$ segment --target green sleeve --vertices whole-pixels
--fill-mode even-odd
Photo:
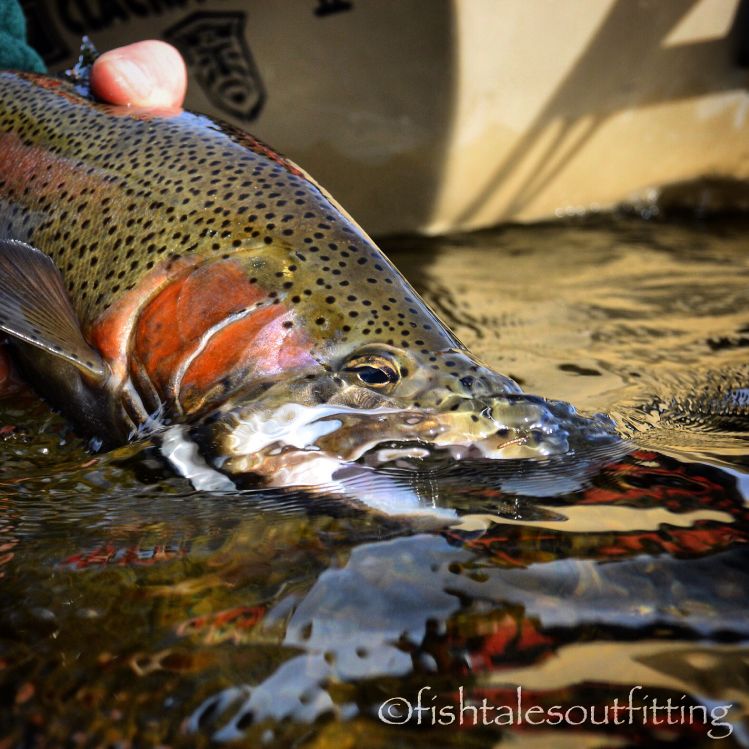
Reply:
[[[46,68],[41,58],[26,42],[26,26],[25,19],[17,0],[0,0],[0,69],[13,69],[37,72],[45,72]]]

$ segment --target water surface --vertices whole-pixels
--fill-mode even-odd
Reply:
[[[95,456],[33,398],[17,396],[0,405],[0,746],[208,746],[233,740],[251,746],[541,746],[709,746],[718,736],[722,746],[749,746],[749,619],[746,598],[749,587],[749,259],[746,222],[671,224],[622,219],[511,228],[461,237],[390,241],[384,248],[463,341],[487,363],[519,380],[526,391],[572,402],[585,413],[610,413],[633,449],[548,462],[465,467],[437,461],[396,466],[390,474],[441,507],[455,508],[461,519],[449,527],[370,513],[342,500],[297,492],[260,491],[231,496],[199,493],[167,470],[154,450],[144,445]],[[524,706],[568,711],[560,725],[517,723],[518,686]],[[642,717],[653,699],[675,711]]]

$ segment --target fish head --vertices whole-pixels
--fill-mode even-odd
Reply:
[[[370,466],[388,464],[402,457],[420,459],[439,452],[455,459],[506,459],[539,458],[570,453],[581,441],[616,440],[612,423],[605,417],[585,418],[568,404],[525,394],[512,379],[490,369],[458,344],[441,349],[408,350],[385,342],[367,342],[354,346],[327,346],[328,356],[312,355],[315,364],[263,384],[262,393],[255,391],[246,398],[233,399],[203,422],[222,469],[232,474],[250,473],[275,477],[284,484],[297,483],[297,468],[313,459],[318,465],[363,462]]]
[[[358,245],[349,239],[347,256],[300,250],[295,246],[269,245],[264,250],[185,267],[143,307],[131,341],[130,371],[141,392],[156,391],[159,397],[152,403],[169,403],[175,411],[171,421],[186,423],[215,465],[232,474],[286,475],[286,485],[293,483],[286,469],[295,462],[321,461],[386,463],[398,455],[425,456],[438,451],[456,458],[540,458],[568,452],[578,436],[611,428],[580,416],[568,405],[524,394],[516,382],[477,360],[373,244]],[[352,256],[365,256],[373,270],[352,270]]]

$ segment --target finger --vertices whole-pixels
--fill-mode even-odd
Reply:
[[[101,55],[94,63],[91,74],[92,91],[97,97],[111,103],[140,107],[172,109],[181,107],[185,96],[187,81],[185,64],[179,52],[169,44],[156,40],[147,40],[111,50]]]

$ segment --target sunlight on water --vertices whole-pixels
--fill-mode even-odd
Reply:
[[[709,746],[718,735],[722,746],[749,746],[749,618],[745,602],[749,583],[749,260],[746,223],[680,225],[611,220],[514,228],[462,237],[390,241],[385,249],[463,341],[492,367],[519,380],[525,391],[571,402],[586,414],[609,413],[628,442],[602,445],[568,459],[454,462],[448,454],[424,455],[392,447],[377,459],[388,466],[341,478],[335,492],[297,488],[197,492],[170,471],[159,451],[146,443],[95,456],[32,397],[18,396],[0,403],[0,694],[0,746],[204,746],[241,739],[249,746],[495,746],[501,741],[528,746]],[[517,707],[519,687],[526,708],[611,711],[608,725],[481,722],[435,721],[462,706]],[[356,500],[362,481],[384,508],[402,496],[425,513],[412,517],[384,516]],[[670,723],[641,710],[655,698],[678,706]],[[383,721],[381,705],[398,697],[401,709]],[[420,691],[427,710],[414,712]]]

